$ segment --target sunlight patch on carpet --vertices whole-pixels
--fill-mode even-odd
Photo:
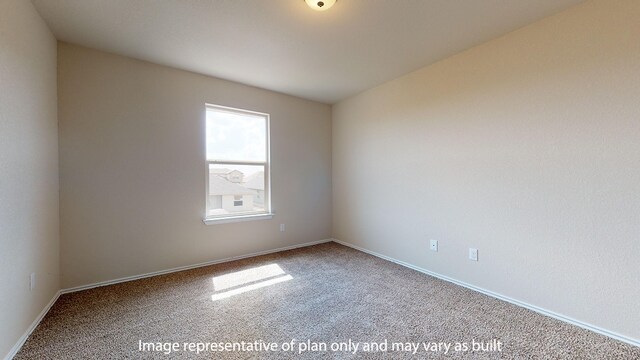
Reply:
[[[213,277],[214,290],[219,291],[239,286],[285,274],[284,270],[277,264],[271,264],[267,265],[256,267],[219,276]]]
[[[215,301],[231,297],[232,296],[273,285],[279,283],[291,280],[294,278],[290,275],[286,275],[284,276],[280,276],[275,278],[244,286],[227,291],[222,292],[212,295],[212,301]]]

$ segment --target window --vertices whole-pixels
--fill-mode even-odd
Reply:
[[[243,196],[234,196],[234,205],[235,207],[239,206],[243,206]]]
[[[269,114],[206,104],[206,170],[207,178],[205,223],[225,222],[236,219],[251,219],[271,216],[269,185]]]

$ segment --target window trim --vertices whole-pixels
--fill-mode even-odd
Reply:
[[[210,225],[230,223],[250,221],[264,220],[268,220],[272,219],[275,214],[271,213],[264,214],[264,213],[248,215],[219,218],[206,218],[202,220],[205,225]]]
[[[274,214],[271,202],[271,180],[270,137],[270,114],[254,111],[218,105],[209,103],[205,103],[205,161],[206,177],[205,200],[205,209],[203,221],[206,225],[244,221],[271,219]],[[265,130],[265,147],[266,158],[264,162],[256,161],[249,161],[227,160],[220,159],[212,160],[207,159],[206,148],[206,113],[209,109],[236,114],[244,114],[263,117],[266,123]],[[212,216],[208,215],[209,205],[209,186],[210,164],[221,165],[245,165],[262,166],[264,171],[265,192],[264,193],[264,211],[256,212],[241,212],[237,214],[228,214]]]

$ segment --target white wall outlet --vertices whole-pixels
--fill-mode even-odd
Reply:
[[[36,284],[35,283],[35,273],[31,273],[30,276],[30,287],[29,285],[30,290],[32,290],[34,289]]]
[[[430,240],[430,250],[437,252],[438,250],[438,240],[432,240],[434,239]]]
[[[285,224],[280,224],[280,231],[283,232],[285,231]]]
[[[478,249],[473,248],[469,248],[469,259],[473,261],[478,261]]]

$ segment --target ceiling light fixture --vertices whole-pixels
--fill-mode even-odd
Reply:
[[[323,11],[327,10],[333,6],[337,0],[305,0],[308,6],[314,10],[319,11]]]

